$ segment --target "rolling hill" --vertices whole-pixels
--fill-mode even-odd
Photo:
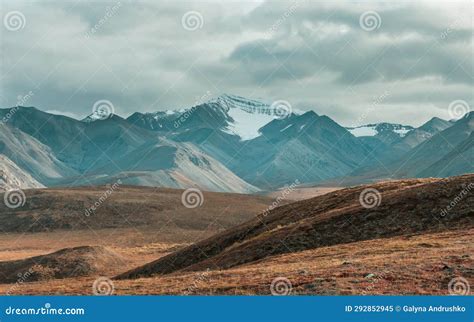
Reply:
[[[297,202],[274,209],[267,216],[263,214],[247,222],[150,263],[117,276],[118,279],[138,278],[184,271],[200,271],[231,268],[269,258],[276,255],[294,253],[328,246],[339,245],[373,239],[379,239],[473,228],[474,224],[474,198],[472,194],[474,174],[444,179],[426,179],[395,181],[344,189],[321,196]],[[463,200],[457,203],[455,208],[444,216],[442,211],[463,191],[468,191]],[[373,203],[377,206],[367,209],[359,199],[368,191],[365,189],[377,189],[362,199]]]
[[[116,185],[89,187],[36,189],[25,190],[25,203],[23,207],[11,209],[0,203],[0,224],[3,232],[51,232],[63,230],[67,231],[96,229],[109,229],[118,230],[124,228],[131,228],[150,231],[158,231],[165,228],[169,228],[177,235],[189,233],[193,231],[213,231],[231,227],[251,218],[268,207],[274,200],[263,196],[224,193],[204,192],[197,198],[203,205],[193,208],[185,207],[182,200],[184,190],[129,186],[118,184]],[[0,201],[5,196],[0,192]]]

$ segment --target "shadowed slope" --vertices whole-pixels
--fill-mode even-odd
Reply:
[[[440,212],[462,192],[473,186],[474,174],[446,179],[427,179],[392,181],[369,186],[381,192],[381,204],[377,207],[368,210],[360,205],[359,197],[366,186],[345,189],[307,200],[302,201],[274,209],[268,216],[261,215],[257,218],[203,241],[138,268],[117,276],[118,279],[145,277],[184,270],[225,269],[252,262],[274,255],[296,252],[320,247],[371,239],[449,230],[474,226],[474,195],[468,192],[464,197],[448,215],[442,217]]]
[[[27,282],[52,279],[85,276],[97,273],[107,273],[112,267],[126,263],[126,260],[119,255],[102,246],[80,246],[82,247],[69,248],[63,249],[53,253],[19,260],[0,262],[0,283],[11,283],[21,279],[22,282]]]

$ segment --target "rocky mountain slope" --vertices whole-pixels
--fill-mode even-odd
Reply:
[[[176,188],[185,188],[195,185],[205,190],[212,191],[250,193],[257,192],[259,189],[247,183],[237,176],[215,159],[204,153],[190,143],[177,143],[162,139],[145,143],[132,151],[116,159],[103,167],[93,171],[102,175],[96,176],[87,176],[77,182],[88,182],[94,184],[101,184],[115,182],[119,180],[124,184]]]
[[[49,185],[65,177],[73,176],[79,173],[63,162],[59,160],[49,146],[42,143],[38,140],[22,131],[7,124],[0,124],[0,153],[6,156],[24,171],[44,185]]]
[[[433,176],[440,177],[444,177],[463,174],[467,172],[472,173],[474,172],[474,132],[473,132],[463,141],[462,141],[457,145],[448,153],[439,160],[424,170],[419,173],[420,176],[425,177]]]
[[[440,176],[435,172],[430,172],[425,168],[428,168],[456,149],[456,146],[460,144],[469,137],[474,130],[474,112],[471,112],[456,122],[450,127],[438,133],[431,138],[418,145],[403,156],[400,161],[396,162],[392,167],[395,176],[400,177],[427,176]],[[472,165],[472,160],[467,159],[465,162],[466,166]],[[468,172],[465,167],[460,173],[464,173]]]
[[[358,167],[363,161],[366,155],[366,149],[348,131],[326,116],[320,116],[311,111],[300,115],[294,115],[281,120],[274,120],[260,129],[262,136],[248,142],[241,150],[229,167],[246,180],[258,186],[269,188],[289,184],[297,180],[301,182],[313,182],[346,175]]]
[[[64,116],[48,114],[32,107],[17,107],[0,110],[0,118],[5,119],[0,126],[0,151],[41,184],[47,186],[71,186],[113,183],[120,179],[127,184],[178,188],[197,187],[204,190],[250,193],[260,190],[274,190],[296,182],[309,185],[328,181],[333,186],[392,178],[440,176],[472,172],[471,163],[459,161],[470,157],[469,135],[473,132],[472,112],[456,122],[433,118],[418,128],[385,122],[357,127],[345,128],[327,116],[310,111],[302,113],[282,103],[274,104],[233,95],[224,95],[196,104],[190,108],[149,113],[135,113],[126,119],[116,115],[104,118],[92,115],[81,121]]]
[[[14,189],[44,188],[44,186],[34,179],[31,175],[20,168],[8,158],[5,156],[0,154],[0,191],[4,191]]]
[[[6,124],[1,124],[0,133],[0,151],[26,171],[42,184],[47,186],[82,185],[113,183],[122,178],[124,183],[153,186],[181,188],[198,187],[204,190],[228,192],[251,193],[259,190],[238,177],[222,164],[190,143],[185,145],[172,142],[168,143],[172,150],[156,149],[157,133],[141,128],[118,116],[114,115],[108,118],[91,122],[82,122],[63,116],[53,115],[28,107],[18,107],[14,109],[0,109],[0,114],[11,115]],[[176,161],[167,168],[162,166],[167,159]],[[148,161],[148,167],[139,167]],[[173,146],[180,146],[179,153],[177,148]]]

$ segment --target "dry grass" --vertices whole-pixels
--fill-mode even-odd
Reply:
[[[116,294],[270,294],[270,284],[275,277],[286,277],[292,282],[292,295],[313,294],[325,295],[334,294],[448,294],[448,282],[455,276],[463,276],[474,286],[474,268],[473,250],[474,228],[449,232],[388,238],[338,245],[271,257],[259,262],[227,270],[203,272],[183,272],[162,276],[132,280],[113,280]],[[93,282],[97,276],[90,277],[27,283],[15,288],[13,293],[24,294],[91,294]],[[9,292],[11,285],[0,285],[0,292]],[[368,279],[368,274],[375,274]]]
[[[266,193],[265,195],[273,199],[282,198],[286,201],[296,201],[308,199],[319,196],[338,190],[343,189],[340,187],[299,187],[292,189],[283,189]]]
[[[167,274],[182,270],[201,271],[208,269],[226,269],[249,263],[275,255],[302,251],[321,247],[379,238],[386,238],[403,235],[436,232],[474,227],[474,196],[466,196],[448,216],[440,216],[441,209],[450,203],[466,185],[474,180],[474,174],[448,179],[423,179],[392,181],[371,185],[381,193],[381,203],[377,207],[365,209],[359,201],[359,197],[367,187],[366,186],[343,189],[321,196],[276,208],[267,215],[260,215],[254,219],[150,263],[120,275],[120,279],[147,277],[159,274]]]
[[[128,213],[134,216],[138,225],[114,227],[113,212],[106,211],[97,215],[96,227],[60,229],[54,225],[70,220],[59,217],[59,208],[76,195],[76,191],[47,191],[46,201],[62,200],[53,212],[52,231],[9,232],[0,235],[0,261],[6,261],[19,260],[28,257],[50,253],[60,248],[93,245],[107,247],[107,251],[92,254],[86,261],[92,266],[102,262],[106,264],[87,272],[86,276],[67,277],[67,273],[37,281],[26,280],[0,285],[0,293],[19,294],[92,294],[92,283],[100,276],[113,276],[133,269],[135,279],[113,280],[116,294],[269,294],[271,281],[279,276],[291,280],[293,294],[447,294],[449,280],[461,276],[474,286],[474,247],[473,196],[467,194],[445,218],[438,217],[440,209],[449,203],[465,184],[473,181],[474,174],[445,180],[433,179],[406,180],[381,183],[374,186],[382,193],[383,201],[379,207],[369,210],[361,207],[357,200],[364,187],[342,189],[312,199],[285,205],[274,210],[270,214],[242,222],[265,208],[270,199],[228,194],[208,195],[206,200],[213,200],[217,205],[215,209],[210,205],[200,211],[177,211],[172,218],[179,218],[179,223],[162,225],[163,213],[170,207],[177,206],[179,193],[148,191],[135,192],[127,190],[108,206],[128,211],[131,203],[142,203],[148,212]],[[169,205],[161,200],[159,211],[151,196],[156,194],[167,200],[160,193],[171,194],[173,202]],[[127,260],[118,264],[107,264],[108,250]],[[10,214],[14,219],[38,215],[38,209],[33,207],[28,212]],[[60,265],[53,259],[48,268],[53,270],[62,265],[69,268],[67,261]],[[213,225],[213,218],[220,218],[221,225]],[[88,192],[78,189],[81,194],[88,196]]]
[[[229,228],[252,218],[271,204],[273,200],[268,197],[227,193],[203,192],[203,205],[193,209],[186,208],[181,202],[182,190],[144,187],[122,186],[115,190],[99,204],[96,211],[86,215],[86,211],[103,197],[108,188],[104,186],[60,189],[55,188],[30,190],[26,191],[26,202],[24,206],[12,210],[0,202],[0,228],[3,233],[27,233],[48,232],[62,230],[94,230],[131,228],[140,229],[152,228],[160,230],[166,227],[170,229],[197,231],[211,230],[215,231]],[[4,195],[0,193],[1,201]]]

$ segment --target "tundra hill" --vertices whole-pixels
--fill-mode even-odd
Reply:
[[[104,247],[98,246],[83,246],[79,247],[62,249],[54,253],[27,258],[19,260],[0,262],[0,283],[13,283],[21,279],[26,282],[82,276],[87,276],[93,274],[102,274],[110,272],[110,267],[121,266],[127,262],[123,257]]]
[[[180,272],[148,278],[117,280],[113,281],[116,295],[149,295],[153,294],[170,295],[268,295],[272,293],[272,283],[276,278],[287,277],[290,284],[289,295],[359,295],[363,294],[422,295],[448,295],[450,291],[449,285],[453,278],[463,276],[471,286],[474,282],[474,260],[471,255],[474,251],[474,228],[458,230],[369,240],[345,244],[341,244],[274,256],[258,261],[226,270],[216,270],[193,272]],[[0,293],[39,295],[55,294],[88,295],[92,293],[91,286],[97,276],[88,276],[65,279],[58,279],[32,283],[23,283],[20,288],[10,284],[0,284]]]
[[[360,241],[418,234],[433,233],[474,227],[474,199],[473,188],[474,174],[444,179],[415,179],[384,182],[368,186],[360,186],[341,190],[310,199],[297,202],[277,208],[265,216],[265,213],[245,223],[161,258],[155,261],[119,275],[116,279],[126,279],[144,277],[181,271],[197,271],[209,269],[226,269],[258,261],[274,255],[299,252],[305,250]],[[382,199],[378,206],[370,209],[362,208],[359,198],[366,188],[378,189]],[[442,216],[442,212],[456,197],[458,201],[448,215]],[[463,191],[467,192],[458,200]]]
[[[3,232],[16,232],[25,233],[64,230],[74,230],[134,228],[153,229],[155,233],[167,226],[179,235],[191,230],[200,231],[211,231],[215,233],[242,223],[252,218],[264,210],[272,203],[273,199],[261,196],[246,195],[227,193],[203,192],[203,201],[200,207],[189,209],[184,206],[181,199],[184,190],[119,185],[115,190],[110,186],[67,188],[54,188],[25,190],[25,204],[21,207],[12,210],[0,202],[0,226]],[[107,191],[111,191],[108,197],[104,198]],[[5,197],[0,192],[0,201]],[[95,205],[96,211],[90,210]]]

